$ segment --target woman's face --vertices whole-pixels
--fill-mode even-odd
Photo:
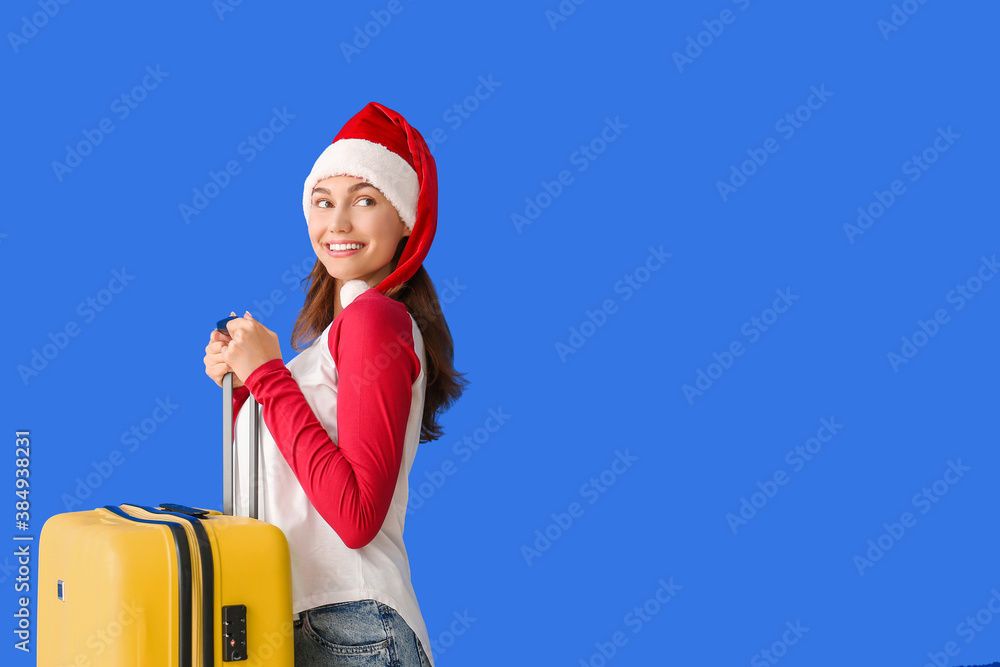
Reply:
[[[374,287],[392,272],[393,268],[390,264],[400,240],[409,233],[394,207],[378,189],[361,179],[350,176],[336,176],[319,181],[313,190],[308,225],[310,238],[315,252],[329,274],[335,278],[338,290],[348,280],[359,279]]]

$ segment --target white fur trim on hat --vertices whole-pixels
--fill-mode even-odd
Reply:
[[[419,190],[418,176],[412,167],[399,155],[379,144],[362,139],[341,139],[328,146],[316,161],[304,185],[303,202],[304,213],[308,222],[311,207],[312,191],[318,182],[333,176],[348,175],[363,179],[380,190],[397,210],[403,222],[411,232],[415,222]]]
[[[365,291],[372,288],[364,281],[359,279],[354,279],[346,281],[340,290],[341,307],[345,308],[352,303],[354,299],[361,295]]]

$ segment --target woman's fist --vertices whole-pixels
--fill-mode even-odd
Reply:
[[[248,311],[244,316],[228,322],[229,340],[225,340],[225,336],[220,334],[220,351],[221,361],[231,368],[241,383],[258,367],[269,361],[282,358],[278,335],[254,319]]]
[[[210,342],[206,347],[204,360],[206,373],[220,388],[225,374],[233,370],[223,358],[222,354],[222,350],[231,340],[230,336],[217,330],[213,330],[210,335]],[[242,382],[238,377],[234,377],[234,388],[242,386]]]

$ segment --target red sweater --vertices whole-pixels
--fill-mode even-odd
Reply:
[[[311,503],[349,548],[362,548],[376,536],[386,518],[399,474],[410,407],[412,386],[420,372],[420,361],[414,350],[411,319],[404,305],[370,288],[359,296],[333,320],[328,338],[329,349],[337,370],[337,442],[333,441],[311,408],[281,358],[264,363],[249,375],[244,386],[234,390],[234,415],[251,393],[261,405],[264,422]]]

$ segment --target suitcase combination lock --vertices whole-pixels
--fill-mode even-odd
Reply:
[[[222,607],[223,661],[240,661],[247,660],[247,609],[245,605],[230,605]]]

